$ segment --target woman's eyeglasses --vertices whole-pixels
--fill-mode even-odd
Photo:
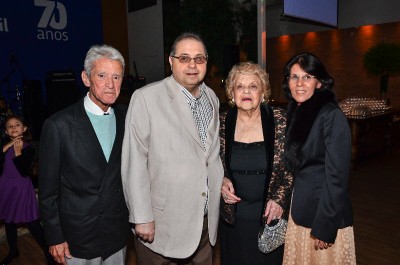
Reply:
[[[313,78],[317,78],[315,76],[311,75],[305,75],[301,77],[296,75],[292,75],[287,77],[287,79],[290,81],[288,82],[296,83],[301,79],[302,81],[306,83],[310,82]]]

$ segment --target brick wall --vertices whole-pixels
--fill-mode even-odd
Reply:
[[[341,29],[334,29],[332,30],[272,38],[267,38],[267,71],[270,75],[272,91],[272,98],[279,101],[285,101],[281,86],[283,75],[283,69],[286,61],[296,54],[305,51],[312,52],[318,56],[335,80],[335,91],[339,99],[343,99],[350,96],[373,97],[380,97],[379,86],[379,77],[372,77],[368,75],[363,66],[363,54],[371,47],[378,43],[383,42],[400,43],[400,22],[376,25],[364,26],[355,28]],[[387,96],[394,107],[400,107],[400,73],[390,78]]]

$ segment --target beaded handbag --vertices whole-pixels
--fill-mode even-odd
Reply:
[[[271,221],[270,225],[266,225],[268,224],[264,223],[263,227],[260,229],[258,237],[258,246],[260,251],[266,254],[271,252],[283,244],[284,244],[286,231],[287,227],[287,220],[283,219],[279,219],[279,221],[275,222],[274,223],[275,220]],[[277,224],[272,224],[275,223]]]

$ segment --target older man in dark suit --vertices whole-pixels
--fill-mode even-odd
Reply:
[[[110,46],[92,46],[85,59],[82,80],[89,90],[86,97],[73,105],[51,116],[44,124],[40,140],[39,161],[40,165],[39,188],[40,209],[47,240],[50,247],[50,252],[57,262],[70,265],[80,264],[101,265],[111,265],[125,264],[126,243],[129,232],[128,213],[122,189],[121,176],[121,154],[126,108],[120,106],[112,107],[119,95],[124,71],[124,59],[118,51]]]

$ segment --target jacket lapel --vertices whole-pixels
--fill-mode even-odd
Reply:
[[[219,120],[219,110],[218,103],[216,98],[211,97],[210,92],[210,88],[209,88],[205,86],[205,95],[207,96],[210,103],[213,109],[212,112],[212,116],[207,132],[206,149],[206,153],[208,154],[210,150],[211,146],[215,139],[215,137],[219,135],[217,131],[217,127]]]
[[[119,108],[115,107],[114,110],[115,115],[116,119],[116,134],[112,150],[110,155],[109,160],[105,168],[103,176],[102,181],[101,187],[103,188],[107,185],[107,181],[111,180],[110,179],[104,176],[109,176],[111,171],[115,169],[117,165],[120,169],[120,159],[122,150],[122,145],[124,130],[124,117],[125,117]]]
[[[336,102],[335,95],[329,90],[316,91],[316,90],[311,98],[299,105],[293,100],[289,102],[287,116],[286,138],[285,159],[286,167],[292,172],[296,172],[299,166],[298,153],[307,138],[313,124],[322,107],[329,102]]]
[[[114,111],[116,119],[116,134],[112,150],[110,156],[108,165],[114,162],[114,160],[120,156],[122,151],[122,144],[124,132],[124,118],[125,116],[118,107],[114,107]]]
[[[266,174],[270,175],[272,171],[273,163],[274,150],[275,132],[275,124],[274,119],[273,112],[270,106],[262,104],[261,107],[261,117],[263,134],[267,160],[268,169],[268,173]]]
[[[275,146],[274,147],[275,137],[275,124],[273,112],[272,108],[269,105],[263,104],[261,106],[261,115],[262,127],[264,139],[264,143],[266,152],[267,166],[267,171],[265,183],[264,194],[264,200],[265,202],[268,195],[269,184],[271,180],[272,173],[273,167],[274,150]]]
[[[198,131],[196,126],[190,109],[181,89],[172,76],[167,80],[167,85],[168,93],[171,98],[171,107],[176,113],[176,114],[181,120],[183,125],[188,132],[199,145],[202,149],[203,148]]]
[[[100,144],[98,140],[97,136],[87,115],[83,105],[83,99],[80,103],[79,108],[76,108],[75,118],[72,123],[76,130],[77,134],[81,139],[80,144],[81,142],[87,151],[88,157],[89,159],[90,157],[96,161],[95,165],[98,165],[104,168],[108,165],[104,155]]]
[[[236,126],[237,114],[238,109],[235,107],[228,110],[225,122],[225,150],[225,162],[226,168],[229,173],[228,177],[232,180],[233,179],[230,173],[230,165],[231,155],[232,145],[234,141],[234,134]]]

